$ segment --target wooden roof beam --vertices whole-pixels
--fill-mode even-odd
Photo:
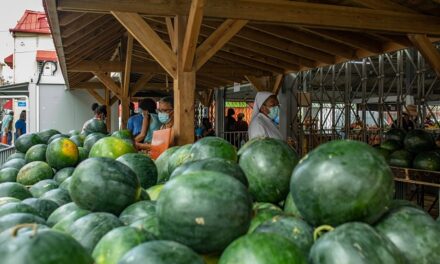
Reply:
[[[409,35],[409,39],[423,56],[427,62],[428,62],[439,77],[440,77],[440,53],[436,48],[431,42],[429,38],[425,35],[418,34],[416,35]]]
[[[204,0],[194,0],[191,2],[191,6],[186,27],[186,30],[183,42],[182,53],[182,63],[184,71],[187,72],[191,71],[194,65],[194,63],[199,35],[201,26],[202,25],[203,15]],[[173,41],[170,42],[173,43]]]
[[[144,74],[137,80],[130,92],[130,96],[132,97],[138,92],[142,90],[155,75],[156,74]]]
[[[60,27],[63,27],[68,25],[74,22],[87,14],[88,13],[72,12],[63,12],[59,18],[59,23]]]
[[[290,1],[229,0],[210,0],[205,5],[204,12],[206,17],[248,20],[287,23],[326,28],[341,29],[348,29],[395,32],[429,34],[440,34],[440,17],[389,11],[326,4]],[[59,2],[58,9],[64,11],[75,11],[108,12],[112,11],[135,12],[157,16],[187,15],[190,7],[190,0],[175,1],[163,0],[148,1],[142,0],[133,0],[123,4],[118,0],[64,0]]]
[[[104,105],[105,103],[105,99],[100,95],[93,89],[87,89],[87,92],[91,95],[97,100],[99,104]]]
[[[123,80],[122,87],[122,97],[127,98],[125,97],[129,97],[130,91],[130,79],[132,63],[133,42],[133,36],[130,34],[128,34],[126,49],[125,60]]]
[[[112,78],[104,73],[100,72],[93,72],[93,73],[96,77],[105,87],[111,91],[120,99],[121,99],[121,93],[119,85],[116,84]]]

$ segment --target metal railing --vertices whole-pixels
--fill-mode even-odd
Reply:
[[[5,163],[9,156],[15,153],[15,146],[11,145],[13,146],[2,144],[0,142],[0,166],[4,164],[2,163]]]
[[[223,138],[238,148],[239,148],[243,145],[249,140],[248,133],[247,131],[234,131],[232,132],[223,132],[221,133],[221,137]]]

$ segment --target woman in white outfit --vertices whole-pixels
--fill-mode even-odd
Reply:
[[[255,99],[254,103],[252,116],[248,131],[249,139],[252,139],[258,137],[266,137],[279,139],[283,139],[281,134],[278,128],[274,122],[279,116],[279,103],[277,97],[273,93],[267,92],[258,92]]]

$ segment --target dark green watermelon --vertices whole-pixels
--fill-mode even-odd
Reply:
[[[62,182],[59,186],[60,189],[65,189],[63,190],[69,191],[70,187],[70,182],[71,184],[72,177],[70,177],[68,178]]]
[[[52,201],[44,199],[33,198],[29,198],[22,201],[23,204],[26,204],[32,207],[38,214],[40,216],[44,219],[47,219],[53,211],[54,211],[59,207],[58,204]]]
[[[16,202],[18,203],[10,203],[0,206],[0,217],[13,213],[26,213],[36,215],[36,216],[40,216],[36,210],[32,207],[31,206],[21,202]]]
[[[128,153],[123,155],[116,159],[118,161],[124,164],[130,168],[138,176],[142,188],[148,188],[157,184],[157,169],[155,164],[153,160],[146,155],[139,153]]]
[[[31,186],[29,190],[33,197],[38,198],[42,196],[45,192],[58,188],[58,183],[55,181],[51,179],[47,179],[49,180],[43,180]]]
[[[263,223],[271,219],[276,216],[283,215],[283,211],[279,210],[281,209],[276,210],[272,209],[264,209],[266,210],[262,210],[258,211],[254,210],[254,215],[251,221],[250,228],[249,226],[248,233],[251,233],[258,227]]]
[[[254,233],[241,237],[230,244],[222,254],[218,264],[257,264],[269,263],[278,264],[307,264],[307,259],[296,245],[288,239],[277,234],[267,233]]]
[[[84,141],[84,137],[81,135],[74,135],[69,138],[69,139],[77,145],[77,147],[83,147]]]
[[[373,224],[386,211],[394,196],[394,184],[392,171],[383,159],[373,147],[359,141],[339,140],[323,144],[307,154],[298,164],[292,175],[290,187],[294,202],[304,218],[307,222],[316,226],[326,224],[335,226],[350,221],[362,221]]]
[[[276,216],[271,219],[263,223],[257,227],[254,231],[254,233],[272,233],[277,234],[283,236],[288,239],[292,242],[300,249],[304,256],[308,256],[310,249],[314,242],[313,237],[313,228],[309,224],[302,220],[302,219],[290,216]]]
[[[24,224],[17,227],[15,226],[8,228],[2,232],[0,232],[0,245],[4,243],[7,243],[11,238],[14,232],[16,232],[16,236],[23,235],[21,234],[27,233],[30,231],[34,232],[35,230],[38,231],[46,230],[50,229],[49,227],[43,224],[38,224],[34,223],[32,224],[28,223],[30,224]]]
[[[242,152],[239,158],[239,164],[246,176],[249,183],[249,190],[255,201],[264,202],[277,203],[285,199],[289,191],[289,183],[292,172],[298,162],[298,155],[286,143],[277,139],[263,138],[255,141]]]
[[[12,154],[7,158],[6,162],[7,161],[9,161],[9,160],[18,158],[21,159],[25,159],[25,153],[17,152]]]
[[[203,259],[197,254],[189,248],[181,244],[171,241],[150,241],[137,246],[132,249],[125,254],[121,259],[118,264],[146,263],[163,264],[204,264]]]
[[[74,167],[67,167],[62,169],[58,171],[57,171],[53,179],[59,184],[60,184],[65,180],[70,177],[75,169]]]
[[[190,161],[191,155],[191,149],[192,145],[191,144],[187,144],[187,145],[182,146],[173,153],[168,159],[168,175],[171,175],[174,170],[186,162]]]
[[[403,143],[403,142],[405,138],[406,134],[405,130],[404,130],[400,128],[393,128],[389,130],[385,133],[385,139],[388,140],[394,140]]]
[[[219,158],[209,158],[204,160],[190,161],[185,163],[174,170],[170,177],[172,179],[177,176],[184,175],[194,171],[198,171],[202,170],[209,171],[214,171],[222,173],[231,176],[235,178],[241,182],[246,186],[248,186],[248,182],[246,177],[243,171],[237,163],[232,161]]]
[[[4,168],[0,170],[0,183],[9,182],[15,182],[17,177],[17,175],[19,171],[15,168],[10,167],[8,168]]]
[[[53,263],[72,264],[92,264],[94,263],[92,258],[80,244],[68,235],[58,232],[53,231],[49,229],[43,230],[38,229],[37,231],[31,229],[26,232],[20,233],[18,235],[10,234],[10,237],[7,243],[0,243],[0,252],[2,263],[27,264],[49,264]]]
[[[219,158],[236,162],[237,160],[237,154],[235,146],[234,146],[224,139],[217,137],[204,137],[193,144],[190,151],[190,159],[194,161],[197,160],[201,160],[209,158]]]
[[[40,181],[53,178],[53,171],[51,167],[45,162],[41,161],[34,161],[27,164],[19,170],[19,172],[17,176],[17,182],[22,184],[25,185],[32,185]]]
[[[389,150],[379,147],[375,147],[375,151],[376,149],[380,155],[384,157],[385,160],[388,160],[391,153]]]
[[[168,149],[161,154],[155,161],[156,166],[158,171],[158,177],[157,184],[164,183],[169,180],[170,175],[168,171],[168,163],[171,156],[173,154],[180,148],[179,146],[175,146]]]
[[[156,214],[150,214],[150,215],[140,218],[129,225],[132,227],[139,229],[152,234],[156,236],[156,237],[160,237],[159,228],[159,223],[158,218]]]
[[[60,206],[72,202],[71,198],[68,191],[63,189],[58,188],[56,189],[50,190],[44,193],[40,198],[50,200],[56,203]]]
[[[48,129],[37,133],[37,134],[44,144],[48,144],[50,138],[55,135],[60,134],[61,134],[60,132],[54,129]]]
[[[73,174],[69,187],[69,191],[73,201],[81,208],[93,211],[108,212],[118,215],[128,206],[139,200],[141,189],[139,181],[135,173],[127,166],[110,158],[89,158],[78,165]]]
[[[29,163],[35,161],[46,161],[46,153],[47,145],[43,144],[38,144],[33,146],[26,152],[25,159],[26,163]]]
[[[83,145],[84,149],[90,152],[91,149],[94,144],[102,138],[106,137],[108,135],[101,133],[92,133],[86,137]]]
[[[422,210],[411,206],[401,206],[389,211],[375,226],[376,230],[390,240],[397,247],[400,252],[406,259],[408,263],[437,263],[440,258],[440,227],[431,216]]]
[[[406,150],[398,150],[390,154],[388,161],[388,164],[391,166],[399,167],[410,168],[412,167],[413,155],[412,153]]]
[[[26,166],[26,161],[24,159],[18,158],[14,158],[16,159],[12,159],[4,163],[1,168],[14,168],[18,170],[20,170],[25,164]]]
[[[113,229],[123,225],[116,216],[108,213],[98,212],[100,213],[91,213],[84,216],[76,220],[69,228],[68,233],[74,238],[91,254],[96,245],[103,236]]]
[[[32,197],[32,194],[28,191],[26,187],[21,184],[13,182],[7,182],[5,183],[1,183],[0,186],[0,197],[11,197],[16,198],[21,200]]]
[[[79,163],[87,159],[89,155],[89,153],[86,149],[82,147],[78,147],[79,155],[79,159],[78,163]]]
[[[247,232],[251,220],[252,210],[252,205],[251,198],[245,186],[235,179],[231,177],[217,172],[207,171],[197,171],[182,177],[178,177],[167,183],[163,189],[158,199],[156,210],[159,221],[159,228],[162,239],[177,241],[190,247],[198,252],[207,253],[220,251],[235,239]]]
[[[67,213],[59,219],[60,220],[51,227],[55,230],[56,230],[64,232],[69,232],[69,230],[73,223],[77,220],[91,213],[90,211],[79,208],[77,208]]]
[[[293,196],[289,193],[285,200],[283,209],[285,214],[301,218],[303,218],[301,214],[298,209],[293,200]]]
[[[114,137],[118,137],[116,138],[131,140],[133,139],[133,135],[132,134],[129,130],[125,129],[123,130],[121,130],[113,132],[111,136]]]
[[[69,203],[59,207],[48,217],[47,222],[48,226],[52,226],[51,227],[69,217],[74,218],[76,219],[72,222],[72,223],[77,219],[90,213],[90,211],[85,210],[78,207],[75,203],[71,202],[72,203]]]
[[[20,202],[22,201],[16,198],[10,197],[0,197],[0,206],[5,205],[3,204],[13,203]]]
[[[154,201],[140,201],[138,202],[133,204],[124,209],[120,215],[119,218],[125,225],[129,225],[138,220],[145,217],[152,215],[156,215],[156,202]]]
[[[35,214],[23,213],[11,213],[0,217],[0,232],[2,232],[7,229],[15,226],[21,224],[34,224],[32,223],[41,224],[45,224],[45,220]]]
[[[404,142],[405,149],[413,153],[418,153],[426,151],[432,150],[436,147],[435,142],[432,134],[420,129],[416,129],[408,132],[405,137]]]
[[[15,143],[15,147],[19,152],[23,153],[25,153],[33,146],[39,144],[43,144],[45,143],[38,135],[34,133],[29,133],[31,134],[25,134],[16,139],[14,145]]]
[[[80,135],[81,132],[77,130],[71,130],[67,133],[71,136],[78,135]]]
[[[391,241],[377,232],[374,228],[364,223],[356,222],[344,224],[329,232],[321,236],[312,247],[309,257],[310,263],[341,263],[342,258],[345,263],[376,263],[399,264],[406,263],[401,254]]]
[[[102,237],[94,249],[92,255],[95,260],[95,264],[117,264],[122,257],[122,256],[133,248],[145,242],[155,240],[155,236],[147,232],[128,226],[119,227],[112,230]]]
[[[385,140],[385,141],[381,143],[380,148],[387,150],[391,152],[398,150],[404,147],[401,141],[391,140]]]
[[[422,152],[418,154],[417,155],[414,159],[413,162],[413,168],[417,169],[433,171],[440,171],[440,154],[437,153],[433,151],[428,151],[430,152]]]
[[[49,144],[55,140],[60,138],[64,138],[69,139],[70,137],[69,135],[63,134],[55,134],[57,135],[53,135],[48,141],[47,144]]]
[[[83,132],[87,135],[91,134],[92,133],[100,133],[107,134],[107,127],[104,121],[97,119],[92,119],[86,122],[88,123],[85,124]]]

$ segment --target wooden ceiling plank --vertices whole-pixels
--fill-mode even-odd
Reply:
[[[204,0],[192,0],[185,34],[183,42],[182,53],[182,63],[184,71],[187,72],[191,71],[194,65],[194,61],[197,47],[198,39],[202,23],[203,18],[203,14]]]
[[[93,14],[88,14],[82,17],[71,24],[65,27],[62,31],[62,38],[66,38],[73,35],[75,33],[82,30],[82,29],[87,28],[92,24],[97,21],[101,20],[101,18],[105,15],[101,14],[95,14],[91,13]]]
[[[120,99],[121,99],[120,87],[116,84],[112,78],[104,73],[100,72],[93,72],[93,73],[99,81],[103,83],[105,87],[111,91]]]
[[[249,59],[241,57],[238,61],[236,55],[227,52],[221,51],[220,51],[215,55],[217,56],[224,59],[235,63],[249,66],[258,68],[261,70],[267,71],[273,73],[284,73],[284,69],[280,68],[282,67],[277,67],[259,62],[254,60]]]
[[[63,27],[68,25],[72,23],[82,17],[86,15],[88,13],[72,12],[63,12],[59,19],[59,23],[60,27]]]
[[[157,61],[171,76],[176,77],[176,72],[177,60],[176,56],[170,48],[156,33],[140,15],[136,13],[112,12],[112,13],[117,19],[133,36],[137,40]]]
[[[114,29],[120,26],[118,24],[115,28],[114,24],[115,24],[113,19],[110,16],[109,18],[105,17],[100,20],[92,24],[80,31],[79,31],[67,38],[63,38],[63,46],[66,47],[70,47],[71,45],[75,45],[79,43],[82,43],[95,36],[98,35],[102,34],[110,30],[109,29],[109,28]]]

